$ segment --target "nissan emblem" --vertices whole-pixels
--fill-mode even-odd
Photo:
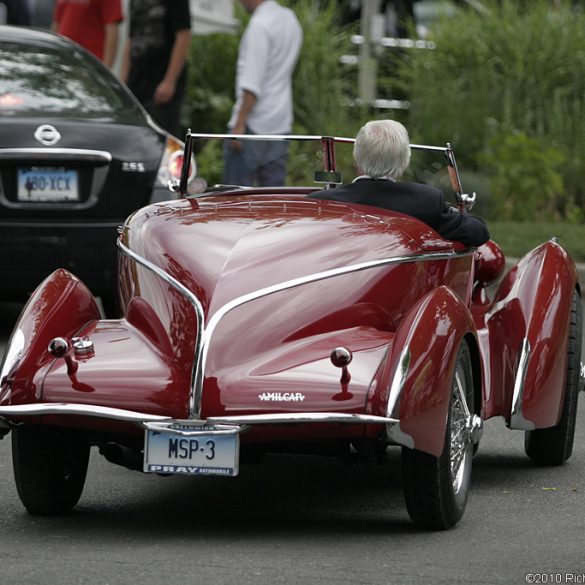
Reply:
[[[35,132],[34,135],[37,141],[46,146],[52,146],[56,144],[61,139],[61,135],[56,128],[47,124],[45,124],[38,127]]]

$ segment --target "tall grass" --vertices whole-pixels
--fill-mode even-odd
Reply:
[[[559,211],[566,215],[575,210],[570,205],[582,206],[585,199],[585,34],[585,14],[571,10],[570,3],[562,3],[560,9],[553,10],[550,0],[534,0],[524,3],[508,0],[491,3],[491,13],[488,17],[469,10],[459,12],[454,18],[441,21],[434,31],[435,51],[412,52],[404,62],[400,71],[400,82],[407,85],[411,102],[408,124],[414,140],[435,143],[453,142],[462,163],[480,168],[488,145],[510,136],[521,134],[534,141],[535,148],[554,149],[564,161],[560,171],[564,187],[556,195]],[[499,173],[498,162],[492,158],[489,171]],[[514,164],[513,160],[505,160],[500,164]]]

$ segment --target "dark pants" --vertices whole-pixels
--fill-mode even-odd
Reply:
[[[288,141],[240,141],[241,150],[234,150],[232,146],[232,140],[224,140],[224,171],[223,180],[224,184],[247,186],[281,186],[285,184],[289,144]],[[245,134],[254,134],[248,128]]]

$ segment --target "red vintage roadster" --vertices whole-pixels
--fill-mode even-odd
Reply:
[[[532,250],[502,277],[505,263],[501,249],[491,241],[477,249],[444,239],[417,219],[381,209],[307,198],[316,187],[243,188],[221,186],[190,196],[187,164],[179,186],[183,199],[144,207],[127,219],[118,236],[120,319],[102,320],[93,294],[74,276],[62,268],[49,276],[30,298],[15,328],[2,363],[0,386],[0,436],[12,431],[14,471],[19,496],[30,514],[64,514],[78,503],[84,485],[90,449],[94,445],[110,462],[148,473],[236,476],[241,463],[269,452],[309,452],[382,458],[391,446],[401,446],[406,507],[415,524],[439,530],[453,526],[463,516],[469,492],[473,454],[480,440],[484,420],[501,415],[510,429],[524,430],[526,454],[538,465],[560,465],[571,456],[579,391],[582,317],[579,281],[574,262],[554,239]],[[327,137],[287,137],[320,140],[326,166],[318,178],[333,187],[337,180],[334,144],[352,140]],[[413,149],[432,150],[445,156],[460,213],[474,200],[462,192],[452,149],[412,145]],[[193,139],[210,136],[187,134],[185,158],[190,158]]]

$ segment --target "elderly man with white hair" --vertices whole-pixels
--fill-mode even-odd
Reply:
[[[468,214],[463,214],[445,203],[442,192],[434,187],[417,183],[398,181],[410,163],[410,149],[408,132],[401,123],[391,120],[369,121],[359,130],[354,146],[354,159],[360,175],[350,184],[313,193],[308,197],[320,199],[374,206],[395,211],[418,218],[427,224],[446,239],[459,241],[468,246],[478,246],[489,240],[489,232],[483,220]]]

